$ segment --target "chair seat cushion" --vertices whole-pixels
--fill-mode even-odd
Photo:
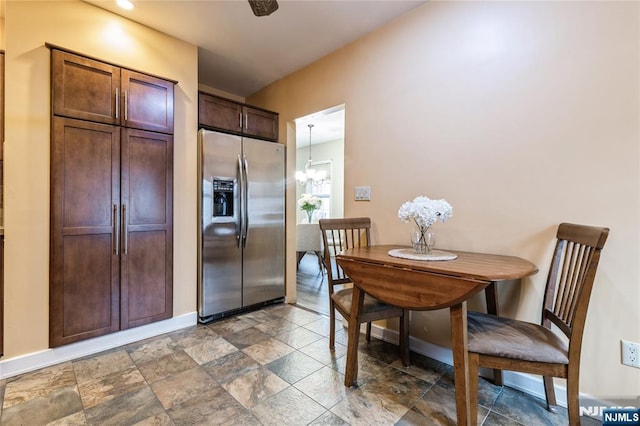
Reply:
[[[468,312],[468,351],[476,353],[509,358],[518,360],[542,362],[549,363],[568,364],[568,345],[550,330],[540,325],[482,313]]]
[[[332,294],[332,298],[335,304],[339,306],[344,312],[350,312],[352,300],[352,288],[342,289]],[[362,313],[369,313],[388,310],[391,306],[382,302],[377,299],[365,294]]]

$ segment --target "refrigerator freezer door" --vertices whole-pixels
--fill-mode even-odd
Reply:
[[[200,144],[201,194],[201,257],[200,284],[198,288],[198,306],[199,316],[203,318],[242,307],[242,253],[240,245],[240,181],[239,160],[241,153],[241,137],[202,130],[199,133]],[[229,197],[223,201],[220,196]],[[229,192],[233,187],[233,197]]]
[[[243,138],[243,155],[246,160],[247,194],[247,217],[246,244],[243,257],[244,266],[243,275],[243,305],[248,306],[279,298],[284,296],[285,242],[284,219],[285,203],[285,147],[280,144]]]

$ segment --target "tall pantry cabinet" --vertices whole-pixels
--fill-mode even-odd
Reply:
[[[3,209],[3,166],[4,122],[4,51],[0,49],[0,210]],[[3,312],[4,302],[4,231],[3,223],[4,225],[3,214],[0,221],[0,225],[2,225],[2,232],[0,236],[0,357],[3,357],[3,340],[4,316]]]
[[[50,346],[55,347],[172,317],[173,183],[173,91],[175,82],[120,67],[49,46],[51,50],[52,123],[51,164],[50,313]]]

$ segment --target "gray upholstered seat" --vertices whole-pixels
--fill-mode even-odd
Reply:
[[[568,344],[549,329],[537,324],[491,315],[473,312],[468,312],[468,351],[520,360],[564,364],[568,364]]]

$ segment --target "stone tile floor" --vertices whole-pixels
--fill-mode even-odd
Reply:
[[[0,381],[0,396],[3,402],[0,412],[0,425],[305,425],[455,425],[455,400],[451,366],[412,353],[412,366],[402,368],[395,346],[375,339],[368,345],[363,337],[359,359],[359,376],[357,389],[343,386],[346,346],[345,332],[339,326],[335,353],[328,350],[329,319],[325,316],[291,305],[278,305],[204,325],[198,325],[79,359]],[[482,379],[479,394],[479,425],[562,425],[567,423],[566,409],[554,414],[546,412],[543,401],[509,388],[499,388]],[[600,424],[587,418],[583,424]]]

